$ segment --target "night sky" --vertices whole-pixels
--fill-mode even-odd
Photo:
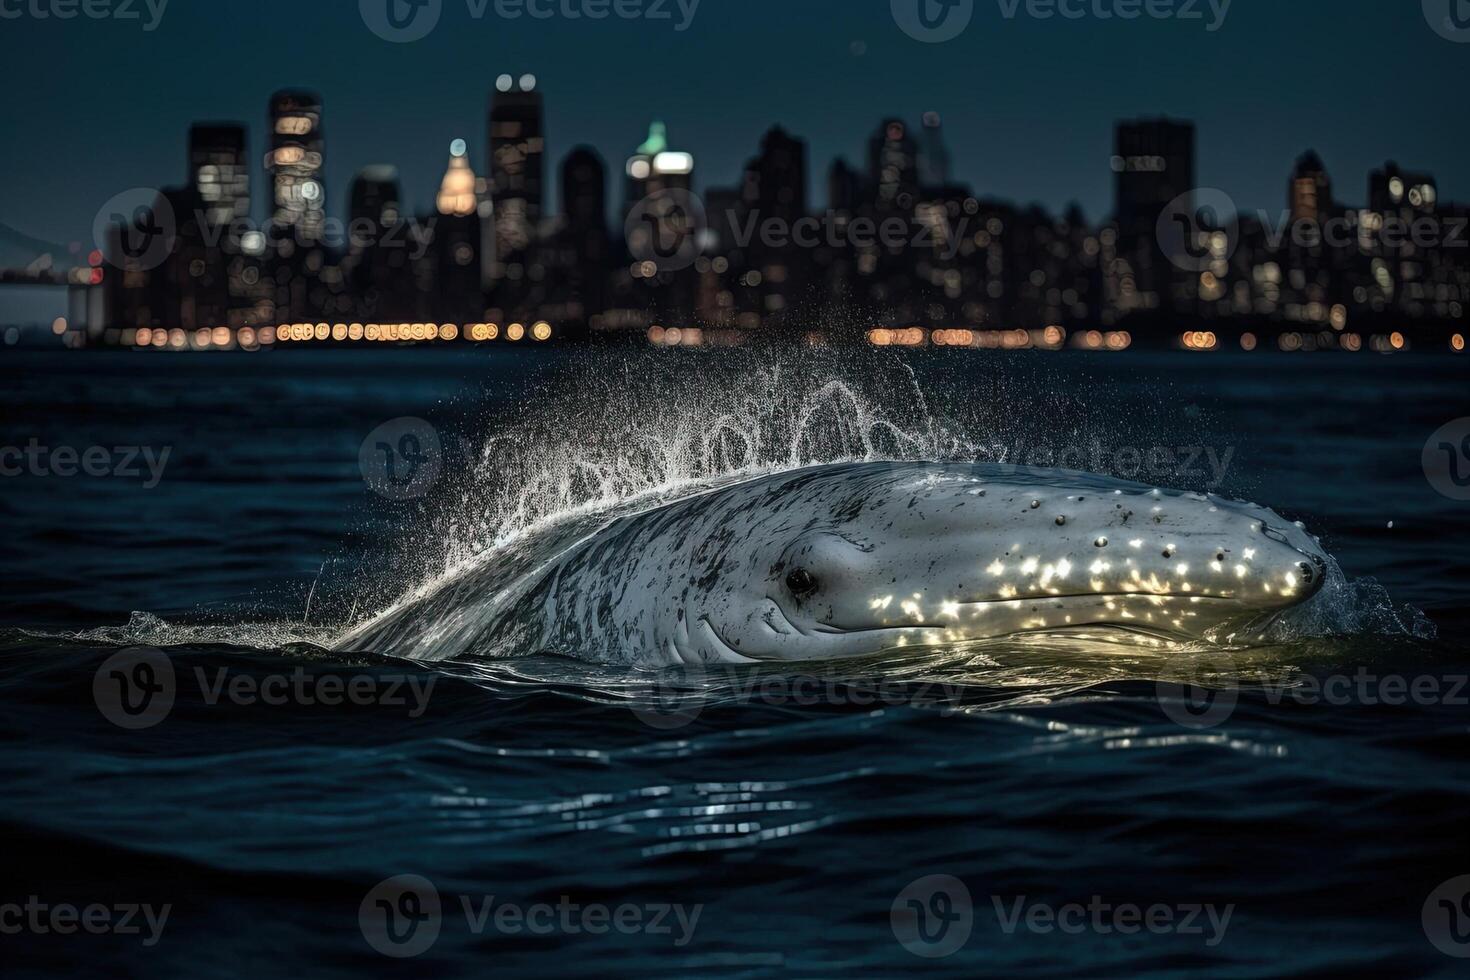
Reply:
[[[1199,183],[1227,189],[1243,208],[1281,208],[1292,161],[1309,146],[1321,152],[1344,202],[1364,200],[1367,170],[1389,159],[1436,174],[1444,199],[1470,198],[1470,140],[1461,93],[1470,50],[1431,32],[1417,0],[1234,0],[1222,29],[1207,32],[1208,0],[1199,0],[1206,20],[1006,20],[999,0],[977,0],[972,24],[959,39],[941,44],[917,43],[896,26],[886,0],[702,0],[689,30],[677,32],[678,0],[667,0],[675,21],[502,20],[492,13],[474,21],[464,0],[446,0],[439,28],[422,42],[392,45],[368,32],[354,0],[171,0],[156,31],[144,32],[139,21],[0,19],[6,99],[0,107],[0,223],[52,243],[87,238],[96,209],[118,190],[183,182],[187,128],[195,120],[237,120],[250,124],[252,157],[262,155],[267,97],[274,89],[302,85],[325,96],[329,210],[341,215],[353,172],[372,162],[397,164],[411,210],[429,209],[453,137],[467,138],[476,168],[484,171],[484,116],[496,74],[534,72],[546,97],[550,168],[577,142],[594,144],[616,174],[655,116],[668,122],[672,145],[697,155],[697,187],[732,184],[768,126],[778,122],[809,142],[813,205],[825,206],[824,172],[836,154],[860,165],[867,139],[883,115],[943,114],[956,175],[978,193],[1060,209],[1075,199],[1094,222],[1111,211],[1111,127],[1119,117],[1162,114],[1196,120],[1199,127]],[[0,0],[8,11],[51,0]],[[265,215],[256,171],[256,215]]]

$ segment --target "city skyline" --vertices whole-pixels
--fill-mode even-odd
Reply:
[[[1456,47],[1430,32],[1419,10],[1361,3],[1356,24],[1293,8],[1263,11],[1237,3],[1219,32],[1164,21],[1092,25],[1110,42],[1107,55],[1090,50],[1087,32],[1061,21],[1006,20],[983,8],[969,32],[943,45],[919,44],[896,28],[884,3],[865,9],[813,12],[760,3],[741,5],[745,15],[770,20],[768,47],[758,52],[719,38],[742,19],[738,10],[707,0],[685,33],[647,23],[448,22],[423,42],[393,46],[370,35],[353,10],[326,12],[264,0],[257,15],[174,4],[155,32],[121,31],[119,25],[20,21],[8,30],[71,43],[77,58],[61,73],[39,61],[44,45],[20,45],[6,72],[46,80],[0,115],[47,150],[5,162],[2,187],[30,186],[31,196],[0,190],[0,220],[20,234],[58,243],[82,237],[98,205],[124,188],[169,182],[178,165],[170,150],[177,133],[197,119],[245,119],[258,139],[259,107],[271,93],[291,83],[321,93],[331,115],[335,151],[327,162],[330,210],[342,209],[351,175],[366,164],[393,163],[402,175],[410,209],[425,210],[443,169],[443,148],[455,137],[479,144],[484,93],[499,71],[536,71],[548,101],[547,134],[557,159],[575,144],[590,143],[611,161],[627,153],[629,138],[654,117],[665,120],[681,145],[697,154],[708,185],[733,183],[750,147],[773,121],[808,140],[813,160],[860,157],[870,114],[939,112],[947,121],[954,172],[982,195],[1063,209],[1075,199],[1092,222],[1106,216],[1113,188],[1095,165],[1109,153],[1114,119],[1158,115],[1192,119],[1200,126],[1201,185],[1226,188],[1244,207],[1277,206],[1280,175],[1306,148],[1316,149],[1336,173],[1365,173],[1390,158],[1437,175],[1447,196],[1463,199],[1469,135],[1444,125],[1438,100],[1386,80],[1394,63],[1425,70],[1454,56]],[[86,160],[100,144],[108,150],[107,174],[57,168],[53,159]],[[1379,27],[1380,47],[1354,58],[1346,38],[1366,22]],[[191,60],[209,64],[180,92],[169,69],[189,70]],[[832,100],[825,87],[869,89],[864,100]],[[821,168],[812,168],[807,194],[820,200]],[[786,62],[778,79],[759,68],[769,58]],[[310,42],[328,29],[335,43],[327,50]],[[1160,90],[1160,77],[1182,79]]]
[[[697,162],[658,121],[620,168],[582,144],[549,169],[545,100],[530,73],[498,76],[490,99],[480,173],[468,140],[454,139],[432,213],[414,215],[392,166],[366,166],[353,178],[345,223],[328,209],[329,114],[316,92],[278,91],[269,100],[264,179],[254,191],[247,125],[210,122],[189,127],[187,184],[158,191],[138,189],[108,204],[95,225],[100,249],[87,256],[89,288],[71,295],[86,342],[143,346],[234,345],[237,336],[313,340],[395,339],[412,323],[414,339],[484,339],[531,334],[536,338],[643,337],[662,343],[740,343],[755,337],[868,336],[873,343],[987,344],[1060,347],[1070,330],[1088,346],[1129,347],[1128,326],[1147,340],[1215,350],[1229,335],[1248,351],[1278,331],[1281,349],[1362,349],[1364,324],[1373,345],[1399,349],[1421,338],[1463,350],[1464,336],[1434,326],[1462,321],[1470,287],[1465,208],[1443,197],[1434,175],[1388,162],[1371,172],[1360,207],[1312,149],[1297,156],[1278,214],[1238,212],[1227,192],[1198,186],[1197,128],[1192,121],[1144,117],[1117,121],[1109,164],[1116,199],[1106,222],[1092,223],[1074,205],[1061,214],[979,195],[955,177],[940,115],[926,112],[918,126],[895,116],[880,120],[857,167],[840,158],[827,167],[824,201],[810,204],[808,144],[777,124],[768,129],[736,184],[697,192]],[[548,207],[546,189],[560,182],[565,205]],[[1181,316],[1220,328],[1177,330]]]

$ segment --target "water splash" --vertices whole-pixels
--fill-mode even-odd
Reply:
[[[80,642],[104,645],[168,647],[188,645],[223,645],[256,649],[278,649],[301,644],[326,647],[336,633],[327,627],[312,627],[300,622],[250,622],[219,624],[169,622],[151,613],[134,611],[126,624],[58,634],[29,630],[29,635],[47,637],[60,636]]]
[[[436,566],[423,569],[436,578],[479,559],[485,553],[547,522],[622,506],[641,498],[658,504],[718,482],[817,464],[877,460],[969,460],[989,458],[989,451],[969,439],[963,428],[934,414],[909,368],[891,363],[886,371],[846,371],[829,356],[777,363],[740,358],[694,364],[647,356],[625,360],[614,373],[591,365],[574,370],[565,387],[572,395],[532,406],[484,443],[471,470],[456,486],[456,499],[434,523]]]
[[[1400,636],[1426,641],[1437,640],[1437,628],[1422,611],[1410,605],[1395,602],[1384,587],[1372,577],[1350,579],[1335,559],[1329,556],[1326,582],[1321,591],[1308,602],[1285,613],[1270,624],[1262,636],[1266,641],[1287,642],[1314,638],[1344,636]]]

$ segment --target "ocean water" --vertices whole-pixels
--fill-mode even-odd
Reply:
[[[976,975],[1173,976],[1460,976],[1470,947],[1469,576],[1470,505],[1437,492],[1421,459],[1431,433],[1470,412],[1467,361],[1445,357],[1079,355],[645,355],[468,349],[204,355],[6,352],[0,362],[0,446],[35,451],[0,480],[0,823],[5,835],[0,932],[6,975],[353,976],[429,971],[439,975],[692,976]],[[424,665],[328,651],[344,629],[526,530],[642,495],[656,503],[717,474],[862,458],[974,458],[1073,467],[1255,500],[1307,525],[1338,561],[1326,592],[1256,647],[1162,652],[1064,637],[1030,638],[842,663],[654,673],[510,651],[490,662]],[[96,475],[66,475],[64,448],[92,454]]]

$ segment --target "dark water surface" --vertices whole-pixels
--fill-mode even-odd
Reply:
[[[841,665],[751,668],[676,679],[547,657],[430,667],[324,652],[336,625],[382,606],[410,583],[402,556],[435,551],[434,509],[508,489],[469,482],[485,437],[511,414],[557,398],[570,354],[421,350],[211,356],[6,352],[0,362],[0,446],[169,448],[161,478],[40,475],[0,477],[0,816],[5,862],[0,903],[170,909],[158,934],[63,934],[0,913],[5,975],[316,975],[799,976],[871,975],[1210,976],[1463,975],[1463,963],[1436,948],[1470,936],[1470,871],[1469,506],[1436,493],[1420,465],[1426,438],[1470,409],[1470,362],[1442,357],[916,357],[917,381],[935,415],[968,418],[974,440],[1044,464],[1046,452],[1094,452],[1117,475],[1245,496],[1308,523],[1352,580],[1303,632],[1261,649],[1180,656],[1038,641]],[[358,452],[376,426],[407,415],[427,419],[442,440],[443,487],[421,500],[385,501],[365,484]],[[650,386],[646,412],[673,425],[698,411]],[[118,700],[135,680],[168,693],[134,716]],[[688,357],[677,370],[722,385],[705,359]],[[1215,695],[1196,703],[1183,680],[1204,676]]]

